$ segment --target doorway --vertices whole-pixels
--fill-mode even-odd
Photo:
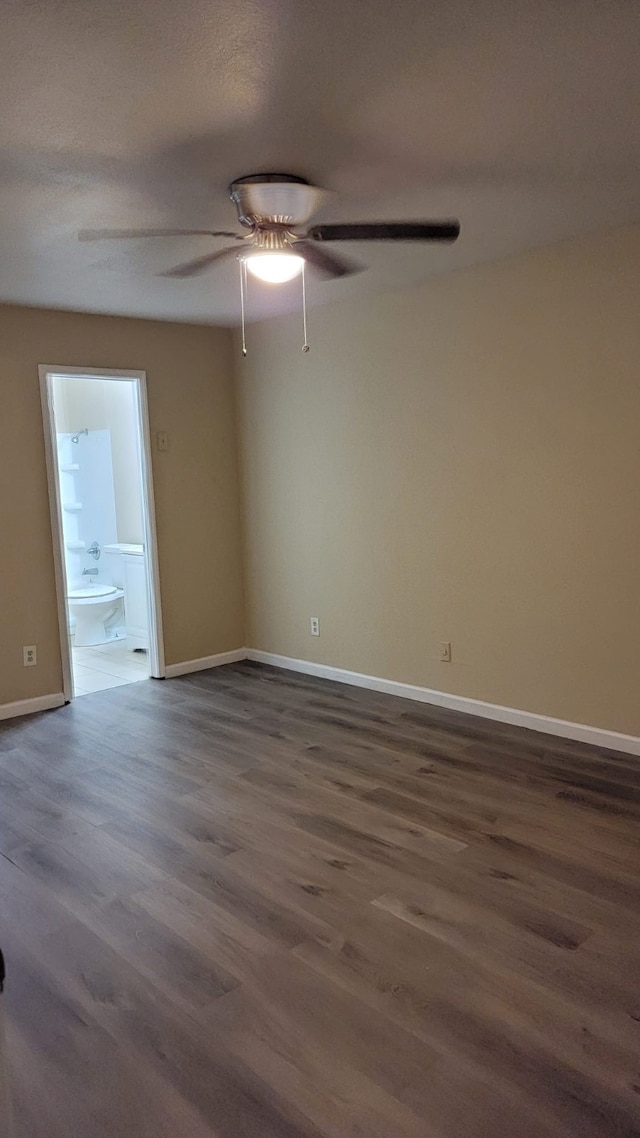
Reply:
[[[164,675],[153,496],[145,373],[121,372],[42,366],[40,372],[65,698],[69,699]]]

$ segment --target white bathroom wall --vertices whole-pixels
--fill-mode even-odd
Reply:
[[[73,433],[85,428],[110,431],[117,532],[117,541],[138,544],[144,542],[139,467],[138,439],[134,384],[117,380],[99,379],[94,380],[57,377],[52,381],[57,431]]]

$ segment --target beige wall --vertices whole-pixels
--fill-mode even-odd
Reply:
[[[600,235],[443,278],[416,291],[314,310],[309,321],[311,352],[300,353],[298,315],[249,328],[249,356],[238,364],[246,526],[246,576],[250,646],[632,734],[640,734],[640,320],[638,316],[640,228]],[[453,663],[438,662],[439,643],[453,643]],[[320,616],[321,638],[309,635],[309,616]]]
[[[0,703],[61,691],[61,670],[37,364],[147,370],[151,431],[166,430],[170,435],[169,453],[152,452],[166,657],[168,664],[240,647],[244,640],[233,397],[229,332],[220,329],[3,306],[0,317]],[[34,669],[22,667],[22,644],[38,644],[39,663]]]
[[[141,492],[138,470],[137,417],[134,384],[107,379],[85,380],[54,376],[53,387],[57,431],[62,432],[75,432],[87,428],[91,430],[109,429],[110,434],[117,534],[118,542],[140,544],[144,543]]]

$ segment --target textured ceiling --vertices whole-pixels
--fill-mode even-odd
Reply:
[[[75,236],[80,227],[172,226],[234,228],[235,214],[226,192],[229,181],[245,173],[276,169],[303,175],[333,192],[320,217],[329,220],[460,216],[464,232],[455,247],[344,246],[345,251],[370,265],[369,271],[346,281],[311,283],[312,303],[410,286],[435,274],[640,217],[640,6],[632,0],[439,0],[226,0],[5,0],[0,51],[0,301],[214,323],[235,323],[239,308],[235,265],[186,282],[158,277],[160,271],[216,246],[204,237],[80,245]],[[278,312],[299,303],[299,282],[278,288],[255,284],[249,297],[252,317]]]

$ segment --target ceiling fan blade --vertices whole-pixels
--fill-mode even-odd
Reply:
[[[194,229],[85,229],[79,231],[78,236],[79,241],[96,241],[114,239],[124,239],[154,237],[170,237],[199,235],[203,236],[235,238],[242,240],[241,236],[233,232],[212,230]]]
[[[233,258],[237,258],[238,252],[235,247],[227,247],[227,248],[205,255],[174,267],[159,274],[161,276],[180,279],[194,277],[205,271],[213,265],[218,262]]]
[[[303,258],[311,267],[317,270],[326,277],[334,279],[348,276],[362,271],[364,267],[342,256],[327,252],[312,241],[302,239],[292,243],[292,251]]]
[[[460,224],[456,219],[442,221],[361,223],[353,223],[318,225],[309,230],[308,237],[316,241],[355,241],[378,240],[454,242],[460,233]]]

